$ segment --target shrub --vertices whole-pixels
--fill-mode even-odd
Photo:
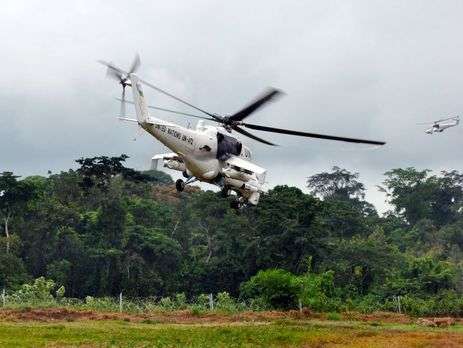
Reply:
[[[207,294],[201,294],[197,296],[197,297],[194,305],[201,309],[201,310],[205,310],[209,309],[209,295]]]
[[[89,309],[96,310],[114,311],[119,310],[119,304],[117,300],[112,298],[108,297],[95,298],[91,296],[86,296],[85,301],[84,307]]]
[[[48,305],[56,303],[56,298],[61,298],[64,294],[65,290],[63,286],[58,289],[54,297],[54,292],[55,284],[53,280],[48,280],[43,277],[39,277],[31,284],[23,284],[19,289],[8,296],[8,302],[12,303],[21,304],[33,304]]]
[[[256,300],[268,307],[280,309],[285,309],[296,308],[298,303],[298,298],[300,291],[300,283],[295,275],[281,269],[270,269],[268,270],[260,271],[248,281],[242,284],[240,290],[242,297],[251,300]]]
[[[239,310],[240,305],[237,303],[235,299],[231,298],[228,292],[221,292],[217,294],[216,299],[215,308],[219,310],[230,312],[233,312]]]
[[[333,312],[331,312],[327,314],[327,320],[337,321],[341,320],[341,315],[339,313]]]
[[[365,296],[352,299],[350,299],[345,303],[349,304],[344,309],[349,310],[353,310],[358,311],[364,313],[369,313],[380,310],[384,309],[384,305],[382,302],[380,297],[370,294]]]
[[[164,310],[170,310],[174,309],[175,305],[174,301],[169,297],[162,297],[159,302],[159,306]]]
[[[183,309],[187,308],[187,301],[185,293],[179,293],[175,295],[175,308],[178,309]]]
[[[300,297],[303,305],[317,311],[337,311],[341,306],[341,302],[336,293],[336,289],[334,285],[334,271],[328,271],[320,274],[313,273],[298,277],[301,290]]]

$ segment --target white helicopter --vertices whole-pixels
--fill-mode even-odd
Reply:
[[[459,115],[455,117],[452,117],[438,120],[433,122],[418,123],[418,125],[425,125],[432,124],[432,127],[424,131],[428,134],[439,133],[440,133],[444,131],[445,129],[453,127],[458,125],[460,121]]]
[[[276,133],[340,141],[378,145],[384,145],[386,142],[341,137],[275,128],[242,122],[242,121],[264,105],[282,94],[279,90],[271,88],[259,98],[241,110],[231,115],[223,116],[208,112],[181,99],[138,77],[135,72],[140,65],[140,60],[137,55],[129,70],[125,71],[111,63],[103,61],[98,61],[107,67],[107,76],[116,79],[122,87],[122,93],[119,119],[134,122],[170,149],[172,153],[161,154],[155,155],[152,159],[152,169],[156,168],[160,160],[164,167],[182,172],[187,181],[180,179],[176,181],[176,188],[180,193],[189,184],[197,180],[215,185],[221,188],[221,192],[224,197],[235,196],[230,205],[236,209],[249,205],[258,205],[267,170],[253,163],[250,149],[229,133],[233,131],[268,145],[276,145],[249,132],[243,128]],[[143,92],[142,85],[153,89],[206,115],[200,116],[154,106],[147,105]],[[149,115],[148,108],[201,119],[197,124],[195,129],[186,128],[181,126]],[[134,104],[136,113],[136,119],[127,117],[124,112],[126,103]],[[133,92],[133,102],[125,100],[125,89],[129,85]],[[211,121],[219,124],[219,126],[205,125],[204,120]]]

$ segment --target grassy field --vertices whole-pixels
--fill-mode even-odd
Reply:
[[[459,324],[446,328],[423,328],[414,324],[355,321],[334,321],[315,319],[281,319],[262,321],[203,320],[199,318],[180,323],[168,323],[150,319],[135,320],[127,317],[116,318],[109,316],[106,320],[104,316],[97,319],[74,319],[52,318],[46,321],[30,320],[19,317],[7,320],[4,316],[0,322],[0,347],[186,347],[389,347],[463,347],[463,327]]]

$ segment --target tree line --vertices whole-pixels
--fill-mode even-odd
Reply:
[[[22,285],[42,276],[65,288],[65,296],[80,298],[118,295],[122,291],[130,297],[165,296],[182,293],[190,298],[205,293],[227,292],[236,298],[257,298],[274,307],[289,308],[297,306],[296,300],[303,288],[308,305],[320,310],[339,309],[342,304],[353,303],[364,307],[390,304],[396,296],[412,299],[417,306],[453,306],[457,303],[463,313],[462,251],[463,247],[463,175],[454,170],[439,173],[411,168],[398,168],[386,172],[379,189],[385,193],[391,210],[381,216],[365,198],[365,187],[358,174],[338,167],[307,178],[307,194],[295,187],[277,186],[262,195],[259,205],[239,212],[230,209],[228,200],[213,192],[191,187],[183,193],[177,193],[170,176],[158,171],[139,172],[125,166],[126,154],[116,157],[101,156],[76,160],[80,168],[55,174],[21,178],[8,171],[0,174],[0,216],[3,233],[0,242],[0,287],[13,291]]]

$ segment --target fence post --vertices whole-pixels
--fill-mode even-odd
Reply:
[[[6,304],[6,295],[5,288],[3,288],[2,293],[2,304],[4,308]]]
[[[401,304],[400,300],[401,296],[399,296],[401,295],[397,296],[398,306],[399,313],[401,313]]]
[[[119,312],[122,312],[122,303],[123,299],[122,295],[122,291],[121,290],[119,297]]]
[[[213,309],[214,311],[214,302],[213,295],[211,292],[209,295],[209,304],[211,312]]]
[[[300,314],[302,314],[302,302],[300,298],[298,300],[298,305]]]

